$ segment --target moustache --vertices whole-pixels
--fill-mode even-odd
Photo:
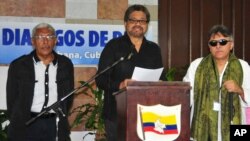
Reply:
[[[138,29],[142,30],[144,29],[142,27],[137,25],[138,26],[135,26],[131,29],[135,29],[140,28]]]

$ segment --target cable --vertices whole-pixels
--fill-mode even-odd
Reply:
[[[89,132],[83,136],[83,141],[84,141],[85,137],[89,135],[94,135],[96,133],[92,132]]]

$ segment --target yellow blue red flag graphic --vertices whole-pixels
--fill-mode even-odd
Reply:
[[[154,140],[161,141],[171,141],[175,139],[179,136],[180,132],[180,117],[181,105],[171,106],[164,106],[159,104],[157,105],[149,106],[145,106],[138,104],[137,107],[137,133],[139,137],[140,138],[145,141],[150,141]]]

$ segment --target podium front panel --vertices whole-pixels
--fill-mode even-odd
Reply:
[[[180,134],[176,140],[177,141],[188,141],[190,137],[190,87],[189,83],[185,82],[130,82],[128,85],[126,90],[116,94],[117,107],[118,117],[118,137],[119,141],[138,141],[142,140],[137,136],[137,104],[145,105],[146,106],[150,106],[159,104],[167,106],[173,106],[181,104],[181,129]]]

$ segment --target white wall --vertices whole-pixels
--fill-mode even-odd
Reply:
[[[74,141],[95,141],[95,135],[91,135],[87,133],[90,133],[86,131],[79,131],[81,132],[77,131],[71,131],[71,135],[69,136],[71,136],[71,140]],[[84,136],[84,140],[83,138]]]
[[[7,76],[8,66],[0,66],[0,109],[7,109],[6,102],[6,86]]]

